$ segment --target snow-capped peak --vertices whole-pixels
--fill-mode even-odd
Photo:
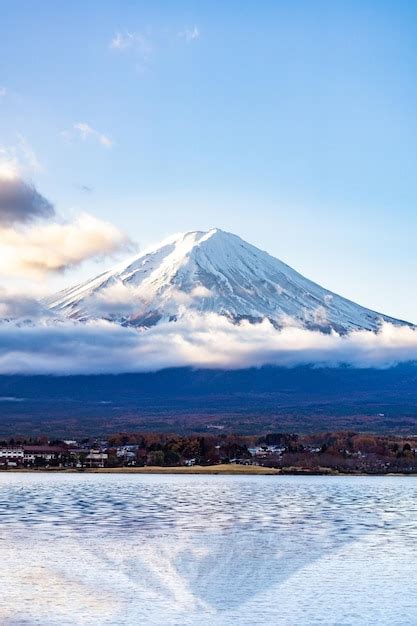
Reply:
[[[82,320],[101,318],[114,320],[125,325],[146,326],[152,325],[163,319],[173,321],[190,313],[214,313],[226,316],[235,322],[245,319],[255,322],[268,319],[277,327],[293,324],[324,331],[335,330],[343,333],[355,329],[377,330],[383,320],[398,324],[403,323],[360,306],[323,288],[304,277],[284,263],[230,233],[215,228],[206,232],[198,231],[177,234],[146,250],[127,262],[122,263],[91,280],[63,291],[47,299],[46,303],[52,309],[70,317]]]

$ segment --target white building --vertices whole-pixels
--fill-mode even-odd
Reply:
[[[86,462],[91,467],[104,467],[106,462],[108,459],[108,453],[104,453],[97,449],[91,449],[89,453],[86,458]]]
[[[23,462],[24,458],[24,451],[22,446],[6,446],[0,448],[0,463],[12,462],[14,463]]]

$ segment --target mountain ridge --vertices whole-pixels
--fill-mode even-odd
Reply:
[[[286,264],[235,235],[216,228],[208,231],[192,231],[175,235],[90,280],[59,292],[44,300],[49,309],[64,316],[82,321],[93,319],[107,319],[124,325],[145,328],[163,321],[174,321],[191,313],[224,315],[234,322],[244,321],[257,322],[267,319],[277,328],[293,325],[324,332],[335,331],[342,334],[361,329],[377,331],[383,322],[409,326],[413,325],[370,310],[324,288],[303,276]]]

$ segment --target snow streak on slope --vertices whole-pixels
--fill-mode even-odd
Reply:
[[[232,234],[215,229],[206,232],[197,231],[174,236],[157,246],[87,282],[65,290],[49,298],[46,303],[52,310],[81,321],[104,318],[127,326],[149,327],[160,321],[173,321],[184,317],[189,313],[213,313],[225,316],[235,323],[244,319],[255,322],[267,319],[278,329],[290,325],[327,332],[333,330],[342,334],[356,329],[377,330],[383,321],[399,324],[406,324],[362,307],[315,284],[282,262]]]

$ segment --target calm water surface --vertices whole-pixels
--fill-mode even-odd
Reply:
[[[71,624],[252,625],[256,624],[309,625],[417,624],[417,479],[394,477],[167,476],[4,474],[0,474],[0,625],[52,625]]]

